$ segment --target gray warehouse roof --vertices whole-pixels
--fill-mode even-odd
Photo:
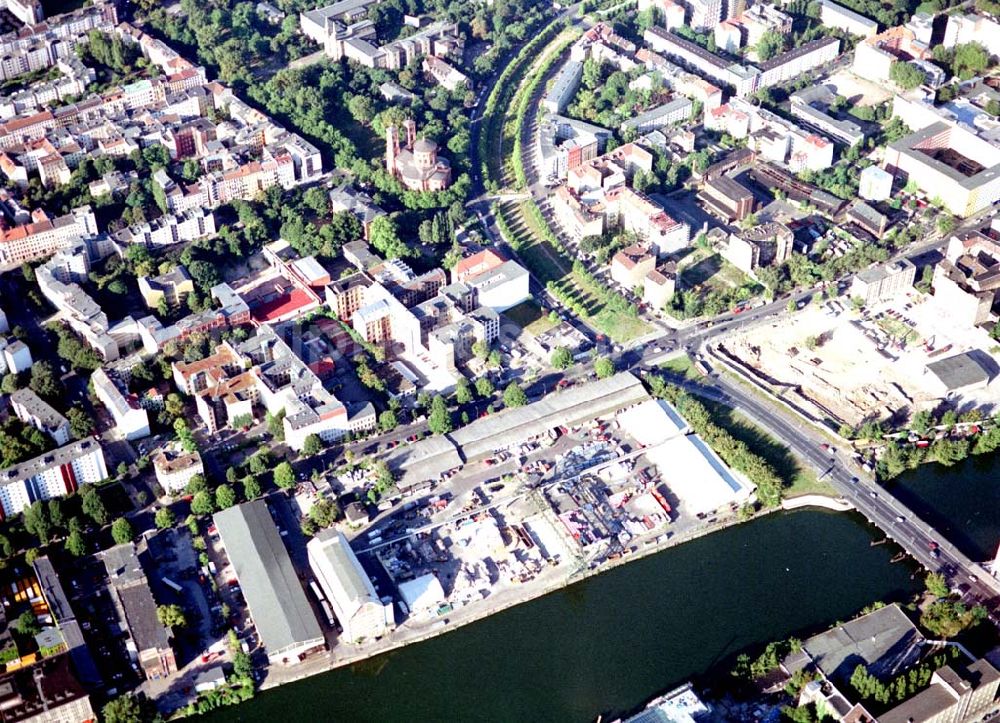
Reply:
[[[988,383],[990,375],[970,353],[964,352],[927,365],[927,370],[934,374],[950,392],[974,385]]]
[[[884,680],[889,679],[910,666],[920,657],[920,649],[925,639],[898,606],[893,604],[857,618],[804,641],[803,648],[813,660],[817,668],[829,677],[848,680],[858,664],[864,664],[871,673]]]
[[[255,500],[222,511],[214,515],[214,520],[250,610],[259,635],[270,656],[313,641],[322,642],[324,637],[279,534],[263,500]]]
[[[402,486],[409,486],[425,480],[437,478],[441,473],[460,464],[484,459],[496,451],[518,443],[560,425],[570,426],[621,410],[650,398],[639,379],[630,373],[624,372],[608,378],[551,393],[539,401],[523,407],[508,409],[473,422],[444,437],[432,437],[398,449],[387,460],[391,468],[403,473]]]

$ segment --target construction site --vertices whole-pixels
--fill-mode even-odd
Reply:
[[[810,409],[817,417],[852,426],[936,407],[945,399],[960,409],[993,406],[1000,398],[1000,385],[996,384],[997,365],[992,352],[998,345],[983,328],[958,325],[939,299],[912,289],[890,300],[856,309],[844,298],[809,305],[778,323],[760,326],[733,335],[719,346],[719,352],[755,375],[779,393]]]

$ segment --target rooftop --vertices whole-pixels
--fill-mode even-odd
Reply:
[[[258,632],[270,655],[313,641],[323,642],[323,634],[305,594],[280,536],[263,500],[255,500],[215,513],[214,520],[250,610]]]
[[[813,659],[815,666],[828,677],[843,680],[848,680],[858,664],[864,664],[869,672],[886,681],[912,666],[920,656],[920,651],[924,638],[898,605],[892,604],[847,622],[803,641],[803,649]]]
[[[987,383],[990,378],[990,374],[970,352],[964,352],[928,364],[926,368],[931,373],[950,391],[958,390],[971,385]]]

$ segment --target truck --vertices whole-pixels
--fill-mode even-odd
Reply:
[[[164,583],[173,590],[178,593],[182,593],[183,589],[182,587],[170,579],[165,576],[161,578]]]

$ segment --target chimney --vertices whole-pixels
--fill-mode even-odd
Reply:
[[[387,170],[391,175],[395,175],[396,160],[399,150],[399,138],[397,126],[391,125],[386,128],[386,162]]]

